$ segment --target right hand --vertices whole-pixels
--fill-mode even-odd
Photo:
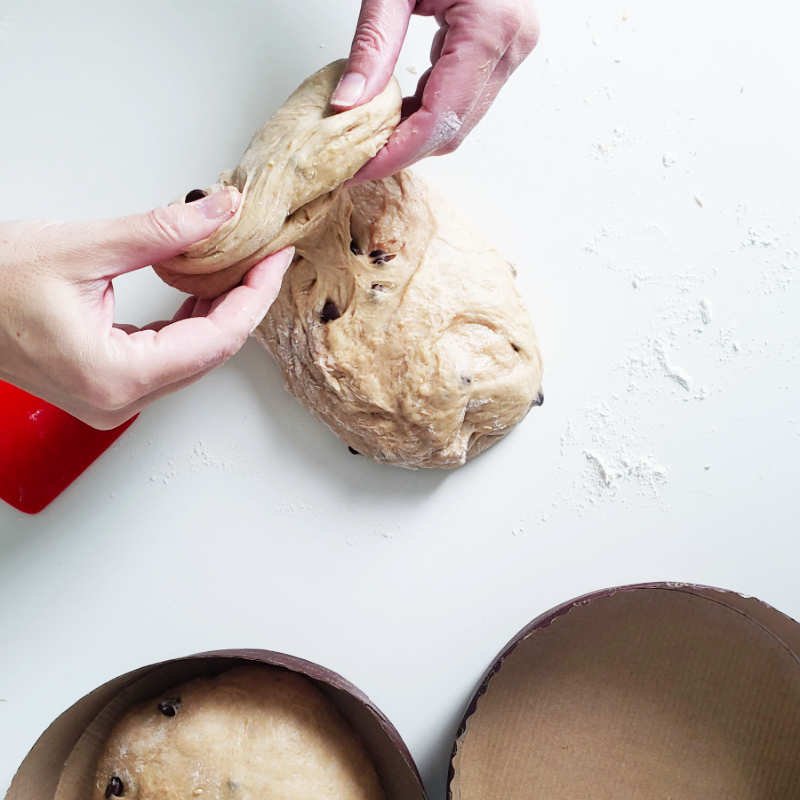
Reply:
[[[195,381],[236,353],[276,299],[283,275],[293,259],[292,247],[271,255],[253,267],[238,286],[210,301],[189,297],[170,320],[154,322],[142,327],[114,323],[114,278],[184,252],[190,245],[207,237],[236,212],[242,196],[234,189],[224,190],[190,204],[178,204],[121,219],[78,223],[18,222],[0,223],[0,377],[52,403],[97,428],[108,429],[122,424],[155,399]]]
[[[412,14],[435,17],[440,27],[433,39],[430,56],[431,66],[420,78],[414,95],[404,99],[401,122],[386,145],[355,177],[355,182],[380,179],[396,173],[426,156],[447,154],[455,150],[485,114],[510,76],[535,47],[539,36],[538,19],[531,0],[363,0],[346,70],[330,101],[336,110],[347,110],[370,101],[386,87],[394,71]]]

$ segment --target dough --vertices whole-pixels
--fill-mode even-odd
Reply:
[[[198,678],[131,709],[115,726],[98,762],[92,800],[110,800],[115,797],[136,800],[306,800],[319,797],[334,800],[384,800],[374,767],[356,736],[330,702],[310,680],[286,670],[256,665],[237,667],[214,678]]]
[[[339,186],[381,148],[399,119],[400,93],[394,81],[378,98],[363,107],[332,117],[326,105],[344,64],[336,61],[307,80],[254,138],[237,169],[220,177],[222,184],[235,184],[245,193],[239,213],[211,237],[157,270],[168,283],[202,297],[211,297],[235,284],[256,259],[287,244],[295,244],[297,253],[276,303],[254,333],[279,363],[289,389],[355,451],[381,461],[409,468],[460,466],[501,438],[544,398],[541,389],[542,364],[531,321],[515,288],[513,267],[485,242],[418,178],[407,171],[386,180],[350,187]]]
[[[455,467],[488,448],[524,417],[532,405],[541,404],[541,360],[530,319],[515,288],[513,267],[487,245],[414,175],[405,172],[384,181],[367,183],[339,193],[325,225],[314,235],[298,243],[298,255],[283,284],[279,298],[254,333],[281,366],[289,390],[357,452],[404,467]]]
[[[335,114],[329,110],[329,100],[347,62],[340,60],[328,65],[305,80],[251,141],[239,165],[232,171],[221,174],[219,183],[206,191],[233,185],[243,193],[242,202],[235,216],[208,238],[193,246],[186,253],[154,267],[161,278],[177,288],[202,298],[211,298],[236,285],[248,269],[265,256],[297,241],[325,219],[325,212],[332,199],[330,192],[356,173],[386,142],[400,118],[401,92],[394,78],[382,93],[369,103],[351,111]]]

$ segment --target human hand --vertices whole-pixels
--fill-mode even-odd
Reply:
[[[12,222],[0,224],[0,377],[62,408],[96,428],[109,429],[123,423],[155,399],[191,383],[236,353],[277,296],[283,275],[292,260],[292,248],[284,249],[253,266],[241,284],[213,300],[186,299],[172,320],[155,322],[142,328],[114,323],[113,278],[176,255],[207,236],[236,212],[242,196],[230,188],[189,204],[177,204],[126,218],[79,223]]]
[[[535,47],[539,31],[537,18],[529,0],[363,0],[348,66],[330,102],[335,110],[345,110],[369,101],[385,87],[394,71],[412,14],[435,17],[440,27],[433,41],[430,58],[432,66],[420,77],[414,97],[404,98],[402,120],[387,144],[355,177],[356,181],[379,179],[395,173],[428,155],[442,155],[454,151],[486,112],[511,74]]]

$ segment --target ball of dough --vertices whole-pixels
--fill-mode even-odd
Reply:
[[[313,797],[334,800],[383,800],[384,796],[374,768],[360,741],[331,703],[310,680],[286,670],[255,665],[237,667],[214,678],[198,678],[130,709],[114,727],[97,765],[93,800],[194,800],[308,800]]]
[[[420,180],[408,171],[391,178],[340,190],[323,226],[298,243],[298,256],[286,277],[278,299],[254,333],[279,363],[290,391],[354,450],[380,461],[411,468],[460,466],[501,438],[535,406],[542,404],[540,355],[530,318],[514,285],[514,268]]]
[[[201,297],[212,297],[234,285],[257,259],[283,246],[294,243],[298,255],[286,278],[279,298],[255,334],[278,361],[291,391],[355,451],[402,467],[457,467],[499,440],[524,417],[532,406],[541,404],[541,359],[530,319],[515,288],[513,268],[416,177],[407,172],[389,179],[352,187],[339,187],[385,143],[400,118],[400,92],[395,82],[368,104],[334,116],[327,103],[345,62],[335,62],[306,80],[253,139],[236,170],[221,176],[222,185],[236,185],[244,194],[237,216],[185,254],[156,268],[165,281]]]

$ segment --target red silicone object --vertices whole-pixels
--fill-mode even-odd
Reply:
[[[0,498],[19,510],[31,514],[38,513],[48,505],[101,455],[130,425],[135,417],[112,431],[98,431],[52,405],[0,380]]]

